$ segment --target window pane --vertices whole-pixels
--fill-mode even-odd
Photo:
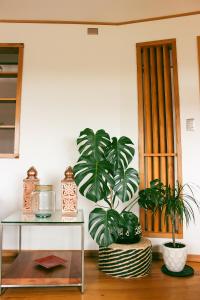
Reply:
[[[0,128],[0,153],[4,154],[10,154],[14,153],[14,136],[15,130],[13,129],[4,129]]]
[[[0,98],[15,98],[16,96],[17,79],[18,78],[0,78]]]
[[[15,110],[16,106],[14,101],[14,103],[6,101],[4,102],[0,102],[0,126],[3,125],[15,125]]]

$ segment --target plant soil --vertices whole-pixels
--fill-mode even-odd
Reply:
[[[131,244],[138,243],[140,241],[141,237],[141,235],[136,235],[131,237],[123,236],[118,237],[117,241],[116,242],[116,243],[121,244]]]
[[[166,247],[173,248],[183,248],[186,246],[184,244],[180,243],[175,243],[175,247],[174,247],[172,242],[169,242],[164,244]]]

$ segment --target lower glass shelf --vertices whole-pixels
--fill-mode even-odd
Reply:
[[[46,286],[50,285],[54,286],[81,285],[81,251],[77,250],[57,251],[45,251],[21,251],[12,263],[7,265],[3,265],[2,287],[17,286]],[[59,257],[66,261],[65,265],[61,265],[48,269],[45,268],[36,264],[35,260],[49,255],[54,255]]]

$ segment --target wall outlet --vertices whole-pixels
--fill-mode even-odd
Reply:
[[[189,118],[187,119],[186,120],[186,130],[189,131],[195,131],[195,119],[193,118]]]

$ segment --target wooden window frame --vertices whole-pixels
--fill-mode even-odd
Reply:
[[[18,63],[17,82],[16,93],[16,97],[12,98],[3,97],[5,98],[0,98],[0,101],[15,101],[16,105],[15,116],[15,122],[14,129],[15,127],[14,140],[14,153],[0,153],[0,158],[19,158],[19,151],[20,131],[20,121],[21,101],[22,80],[23,63],[23,59],[24,45],[23,43],[0,43],[0,48],[18,48]]]
[[[180,183],[182,183],[182,160],[181,139],[180,116],[179,92],[178,83],[177,57],[176,46],[176,39],[165,39],[167,40],[162,40],[145,42],[136,44],[137,64],[137,75],[138,97],[138,117],[139,139],[139,159],[140,181],[140,189],[145,188],[145,170],[144,157],[147,156],[144,152],[144,129],[143,104],[143,84],[141,79],[142,77],[142,63],[141,48],[144,48],[152,46],[163,46],[169,44],[172,46],[172,53],[174,65],[173,66],[173,76],[174,108],[174,112],[176,121],[175,124],[176,139],[175,137],[176,145],[176,153],[167,153],[163,155],[158,153],[157,156],[163,156],[168,155],[176,158],[177,174],[177,178]],[[151,232],[144,231],[144,236],[158,238],[171,238],[171,232],[158,232],[149,231]],[[143,229],[145,228],[145,213],[144,209],[140,209],[140,217],[141,225]],[[183,226],[180,224],[178,232],[176,235],[177,238],[183,238]],[[161,224],[163,221],[163,215],[161,218]],[[151,214],[150,210],[147,214]],[[199,54],[200,52],[200,46],[199,48]],[[148,155],[151,156],[151,154]]]
[[[198,60],[199,74],[199,91],[200,89],[200,36],[197,36],[197,46],[198,56]]]

